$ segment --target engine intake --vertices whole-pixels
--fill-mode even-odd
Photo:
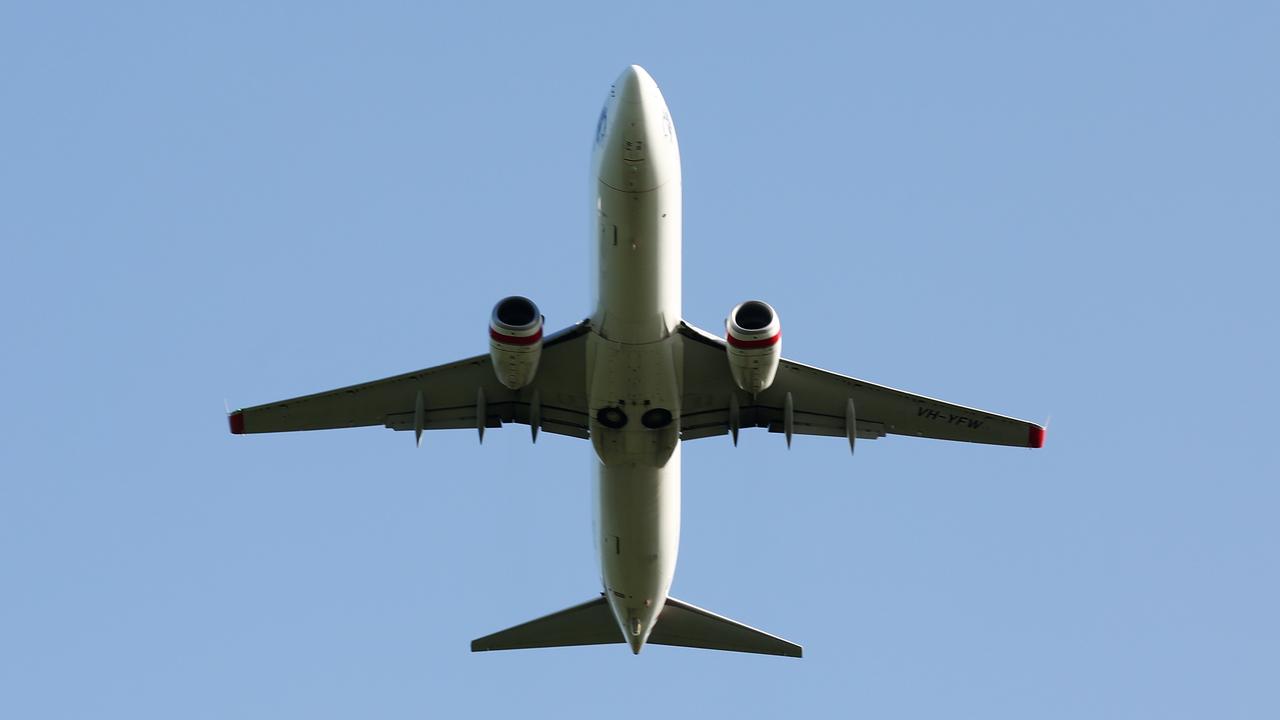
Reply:
[[[489,331],[490,339],[490,354],[495,373],[502,384],[511,389],[517,389],[527,386],[535,377],[541,353],[544,319],[535,304],[527,298],[520,296],[510,296],[499,301],[494,307],[491,315]]]
[[[740,389],[755,394],[767,389],[773,382],[781,355],[781,333],[780,320],[772,307],[763,301],[750,300],[742,303],[733,308],[726,321],[727,356],[734,381]]]

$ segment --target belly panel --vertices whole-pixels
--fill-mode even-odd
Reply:
[[[681,318],[681,224],[680,183],[676,180],[652,191],[637,193],[619,191],[598,182],[596,239],[597,261],[595,328],[605,337],[618,342],[640,344],[657,341],[669,335]]]
[[[602,583],[623,633],[643,643],[664,603],[671,586],[678,554],[680,503],[680,473],[679,446],[664,467],[598,465],[598,509]]]

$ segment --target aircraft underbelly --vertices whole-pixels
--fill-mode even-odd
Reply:
[[[597,522],[602,580],[608,601],[627,641],[636,652],[643,645],[665,603],[676,565],[680,516],[680,462],[679,441],[682,347],[675,332],[681,320],[681,184],[678,146],[665,102],[650,77],[632,68],[616,82],[600,118],[595,147],[595,236],[592,243],[597,267],[595,306],[587,343],[587,392],[591,441],[597,457]]]
[[[597,256],[596,303],[593,325],[597,332],[613,341],[630,344],[644,344],[664,339],[671,334],[681,319],[681,207],[680,184],[678,180],[646,192],[623,192],[597,181],[597,230],[594,244]]]
[[[614,465],[598,464],[598,503],[602,580],[610,604],[624,634],[631,638],[637,626],[642,632],[635,640],[642,643],[652,629],[670,590],[678,553],[680,522],[680,472],[678,444],[669,462],[661,467],[632,464]]]
[[[591,437],[597,457],[597,523],[603,585],[616,619],[630,641],[643,643],[665,601],[672,582],[678,550],[680,513],[679,394],[679,344],[675,337],[639,346],[613,342],[594,334],[588,337],[589,397],[592,410]]]

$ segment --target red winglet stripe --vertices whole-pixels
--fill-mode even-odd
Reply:
[[[1031,448],[1042,448],[1045,440],[1045,430],[1043,427],[1032,425],[1029,430],[1028,446]]]
[[[490,332],[491,339],[502,343],[520,346],[525,346],[534,344],[541,341],[543,334],[541,328],[531,336],[521,337],[506,335],[491,327]]]
[[[238,411],[233,413],[228,417],[231,434],[245,434],[244,417],[242,413]]]
[[[729,333],[726,338],[729,345],[739,349],[752,349],[768,347],[776,344],[780,341],[781,333],[780,331],[772,337],[758,340],[742,340],[735,337]]]

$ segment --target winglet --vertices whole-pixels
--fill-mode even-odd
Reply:
[[[1044,444],[1046,431],[1044,427],[1034,425],[1030,425],[1029,430],[1028,447],[1033,448],[1042,448]]]
[[[244,417],[242,411],[236,411],[228,416],[230,431],[233,434],[245,434]]]

